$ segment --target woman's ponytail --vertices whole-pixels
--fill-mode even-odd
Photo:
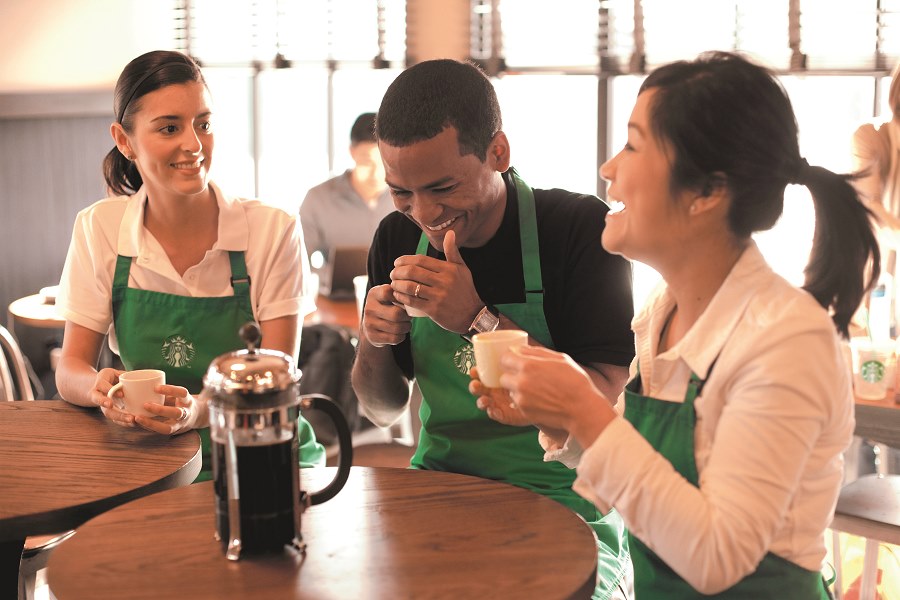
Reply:
[[[110,193],[117,195],[129,195],[135,193],[142,185],[142,179],[134,163],[125,158],[117,147],[113,147],[103,160],[103,175]]]
[[[835,326],[842,335],[848,337],[848,326],[853,315],[859,307],[865,295],[877,282],[880,272],[880,251],[871,220],[872,214],[860,201],[856,191],[850,182],[854,176],[839,175],[820,167],[811,167],[804,165],[795,181],[808,187],[814,201],[816,224],[809,261],[805,269],[805,288],[826,309],[830,308]]]

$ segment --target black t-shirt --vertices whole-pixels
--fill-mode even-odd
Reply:
[[[596,197],[557,189],[546,190],[534,189],[535,206],[544,296],[544,311],[549,331],[557,350],[567,353],[580,363],[598,362],[621,366],[628,366],[634,355],[634,339],[630,327],[633,311],[630,264],[624,258],[609,254],[600,245],[607,205]],[[460,253],[471,272],[478,295],[487,304],[524,303],[525,297],[518,218],[518,202],[515,187],[508,172],[504,173],[508,201],[500,228],[488,243],[479,248],[460,248]],[[401,213],[395,211],[383,219],[375,234],[368,258],[369,286],[388,284],[394,260],[401,255],[414,255],[422,232],[417,225]],[[395,360],[407,377],[414,377],[409,335],[403,342],[393,348]],[[428,256],[444,259],[444,254],[428,245]]]

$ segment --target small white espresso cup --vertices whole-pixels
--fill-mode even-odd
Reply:
[[[154,392],[156,386],[165,384],[165,371],[153,369],[144,369],[121,373],[119,377],[119,382],[109,390],[108,397],[114,400],[119,408],[135,416],[148,416],[153,417],[157,415],[147,411],[142,407],[146,403],[164,404],[165,395]],[[123,398],[114,398],[115,394],[120,388],[123,392]],[[121,401],[125,406],[118,405]]]
[[[501,374],[500,363],[501,356],[512,347],[527,345],[528,332],[520,330],[498,330],[494,331],[476,334],[472,337],[472,341],[479,378],[484,385],[493,388],[500,387],[499,379]]]
[[[409,317],[414,318],[426,317],[427,315],[423,310],[407,305],[403,305],[403,306]]]

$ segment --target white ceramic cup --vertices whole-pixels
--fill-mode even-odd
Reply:
[[[882,400],[887,396],[887,391],[891,384],[890,377],[890,365],[893,353],[893,343],[872,341],[867,338],[852,338],[851,343],[854,375],[853,379],[855,392],[858,397],[870,400]]]
[[[403,306],[409,317],[413,318],[418,317],[426,317],[427,315],[423,310],[407,305],[403,305]]]
[[[500,361],[502,355],[512,347],[527,345],[528,332],[520,330],[495,330],[497,331],[475,334],[472,338],[476,365],[478,369],[479,378],[484,385],[493,388],[500,387],[499,379],[501,374]]]
[[[145,403],[163,404],[165,396],[154,391],[156,386],[165,384],[165,371],[150,369],[145,369],[121,373],[119,377],[119,382],[109,390],[108,397],[119,403],[118,407],[122,410],[136,416],[157,416],[142,408]],[[114,394],[121,389],[124,393],[122,398],[115,398]]]
[[[421,317],[427,317],[427,314],[423,310],[410,306],[400,304],[396,302],[394,303],[398,305],[403,307],[407,313],[408,316],[412,318]]]

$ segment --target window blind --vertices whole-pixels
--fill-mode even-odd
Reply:
[[[277,56],[291,62],[309,63],[374,61],[401,62],[405,59],[405,43],[406,13],[404,0],[254,0],[231,4],[225,9],[219,0],[183,0],[175,10],[175,26],[184,48],[205,65],[233,65],[275,61]]]

